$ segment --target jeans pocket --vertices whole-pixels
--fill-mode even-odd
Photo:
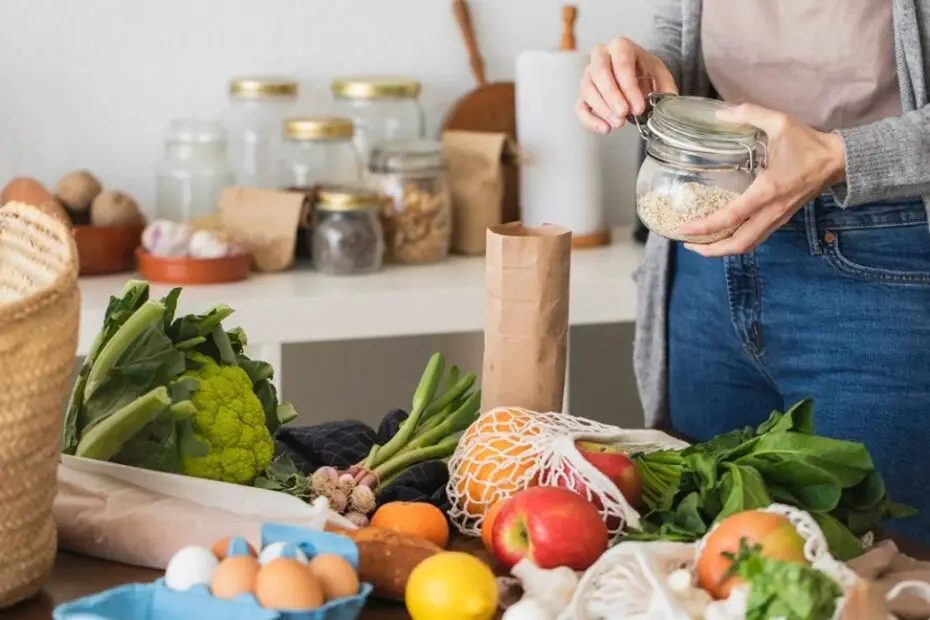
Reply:
[[[824,256],[834,269],[843,275],[863,281],[888,284],[930,286],[930,231],[926,222],[884,227],[859,228],[826,232],[824,236]]]

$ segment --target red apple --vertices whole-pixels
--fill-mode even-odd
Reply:
[[[585,498],[571,490],[557,487],[535,487],[517,493],[510,498],[497,515],[492,531],[492,545],[495,556],[506,568],[510,568],[523,558],[527,558],[540,568],[548,569],[566,566],[578,571],[586,570],[606,551],[608,543],[608,530],[597,508]]]
[[[613,482],[631,507],[636,508],[640,505],[642,494],[642,481],[634,461],[614,446],[592,442],[578,441],[575,445],[583,457],[597,469]],[[557,477],[558,485],[572,489],[583,496],[587,496],[587,489],[583,480],[575,474],[568,474],[569,481],[565,476]],[[603,504],[594,492],[591,497],[595,506],[600,510]]]

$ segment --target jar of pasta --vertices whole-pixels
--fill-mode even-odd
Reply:
[[[400,263],[424,263],[438,261],[447,257],[450,249],[452,218],[450,193],[446,177],[442,147],[440,142],[423,140],[382,142],[373,149],[369,170],[369,183],[385,196],[382,212],[388,260]]]
[[[372,77],[355,77],[335,80],[330,86],[337,114],[351,118],[355,125],[355,143],[364,165],[368,163],[373,149],[383,141],[418,139],[424,136],[424,115],[419,100],[421,85],[419,81],[406,78]]]

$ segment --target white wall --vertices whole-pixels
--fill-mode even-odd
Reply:
[[[422,78],[430,131],[435,131],[445,109],[473,86],[464,49],[447,0],[0,0],[0,184],[13,175],[31,175],[51,185],[63,174],[78,167],[92,169],[109,186],[129,191],[148,209],[153,201],[153,171],[162,151],[162,132],[171,118],[190,115],[221,116],[226,108],[226,83],[231,76],[253,73],[290,73],[301,78],[307,112],[321,111],[328,98],[327,85],[334,76],[363,73],[408,74]],[[473,335],[297,347],[286,350],[285,393],[304,413],[304,421],[349,417],[373,418],[375,410],[405,405],[429,352],[441,350],[462,366],[480,371],[481,339]],[[572,330],[573,412],[616,421],[620,411],[632,415],[638,407],[629,372],[630,326]],[[557,47],[560,38],[562,3],[555,0],[471,0],[473,17],[490,79],[512,79],[516,55],[523,49]],[[580,50],[620,34],[639,39],[650,22],[649,0],[577,0],[580,11],[577,33]],[[609,214],[616,224],[632,220],[632,184],[636,167],[637,137],[631,129],[603,140]]]

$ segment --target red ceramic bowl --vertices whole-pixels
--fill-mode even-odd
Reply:
[[[87,226],[76,226],[73,232],[79,256],[80,276],[109,274],[132,271],[135,261],[134,252],[140,244],[144,226],[115,226],[109,227]]]
[[[143,277],[150,282],[184,285],[211,284],[238,281],[248,277],[252,257],[246,253],[240,253],[220,258],[202,259],[187,257],[155,257],[140,247],[136,249],[137,267]]]

